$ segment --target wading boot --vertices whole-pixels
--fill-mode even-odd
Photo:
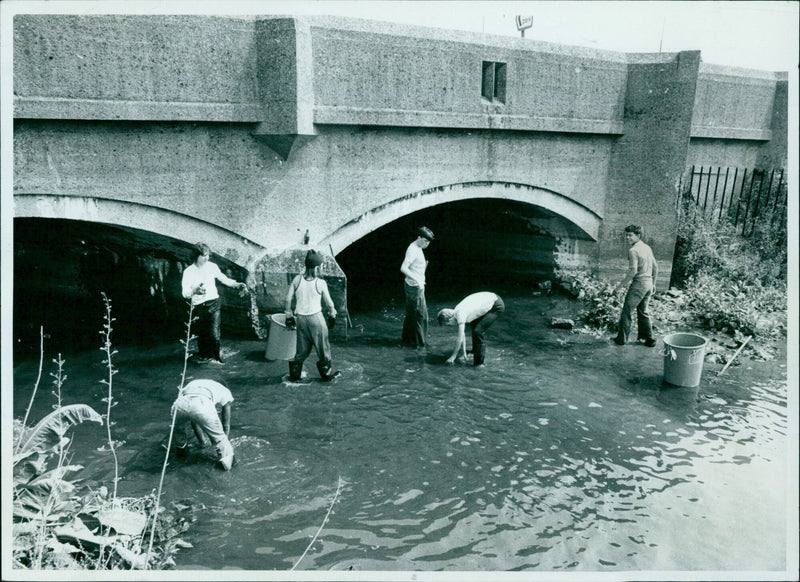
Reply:
[[[293,382],[298,382],[302,379],[302,374],[303,362],[295,362],[290,360],[288,363],[289,365],[289,380]]]
[[[331,362],[330,360],[326,360],[317,362],[317,367],[320,375],[323,381],[328,382],[341,375],[339,371],[332,371]]]

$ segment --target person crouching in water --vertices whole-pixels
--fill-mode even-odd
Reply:
[[[445,363],[452,365],[461,351],[464,359],[466,359],[465,323],[469,323],[472,331],[473,362],[475,367],[484,366],[485,356],[485,332],[505,309],[503,301],[497,294],[490,292],[478,292],[466,297],[452,309],[443,309],[438,313],[437,318],[439,325],[458,326],[457,336],[453,351]]]
[[[323,381],[329,381],[341,374],[337,371],[333,372],[331,366],[331,350],[329,340],[328,325],[322,313],[322,303],[324,299],[330,318],[335,318],[337,313],[329,293],[326,281],[317,276],[318,267],[323,263],[323,255],[313,250],[309,250],[305,258],[305,273],[296,276],[291,283],[286,298],[285,314],[289,323],[294,316],[297,333],[297,346],[296,355],[289,362],[289,380],[295,383],[301,379],[303,363],[314,347],[318,357],[317,368]],[[293,313],[292,302],[296,297],[296,305]]]
[[[185,385],[172,405],[171,413],[175,416],[175,427],[190,421],[195,436],[202,446],[208,445],[209,438],[213,444],[219,457],[219,462],[225,470],[230,470],[232,466],[234,457],[234,451],[228,437],[230,429],[232,395],[229,389],[218,382],[208,379],[196,379]],[[220,413],[216,412],[219,405]]]

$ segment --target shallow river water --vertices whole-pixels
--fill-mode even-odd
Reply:
[[[238,461],[229,473],[216,468],[200,451],[170,461],[162,501],[167,506],[177,503],[196,520],[183,537],[194,546],[177,554],[178,569],[327,570],[526,570],[546,572],[657,570],[784,570],[787,558],[786,475],[787,425],[786,351],[775,362],[745,362],[716,377],[721,365],[706,363],[699,389],[662,387],[663,347],[615,346],[603,338],[547,328],[545,320],[569,307],[563,297],[505,297],[507,310],[488,332],[487,368],[442,365],[452,343],[454,329],[431,326],[430,348],[424,354],[398,346],[402,321],[400,306],[354,316],[346,341],[340,323],[333,344],[334,365],[344,373],[331,384],[320,383],[311,357],[306,363],[307,384],[288,384],[286,362],[266,362],[263,342],[222,340],[228,361],[221,367],[189,365],[189,376],[221,379],[235,394],[231,434]],[[150,347],[117,347],[113,433],[121,441],[119,495],[142,495],[158,487],[170,409],[180,379],[183,351],[177,340]],[[105,413],[102,352],[91,350],[66,357],[65,403],[86,403]],[[73,459],[86,467],[80,476],[90,485],[111,484],[114,464],[103,446],[106,431],[89,422],[74,430]],[[16,361],[14,413],[23,417],[36,375],[38,359]],[[46,368],[31,418],[40,419],[54,404]],[[296,564],[324,519],[341,483],[332,513],[309,552]],[[47,346],[45,363],[55,356],[59,346]],[[431,302],[431,314],[445,305]]]

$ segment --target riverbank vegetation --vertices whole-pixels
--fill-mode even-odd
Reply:
[[[179,537],[188,527],[188,522],[159,504],[163,475],[157,491],[141,497],[118,496],[119,473],[116,450],[125,443],[113,439],[111,411],[117,403],[113,396],[113,376],[117,373],[113,362],[111,301],[103,294],[106,313],[102,334],[107,378],[100,381],[107,387],[106,414],[102,415],[86,404],[63,405],[62,390],[67,379],[61,354],[52,361],[56,369],[51,374],[55,401],[54,410],[33,426],[29,426],[28,419],[41,379],[44,356],[44,331],[40,329],[40,352],[39,371],[24,419],[13,419],[13,509],[12,556],[14,568],[38,570],[63,569],[87,570],[164,569],[174,565],[174,557],[181,548],[192,546]],[[70,428],[85,422],[94,422],[106,426],[106,442],[102,448],[111,452],[115,476],[110,490],[104,485],[94,488],[81,484],[80,474],[84,467],[72,461]]]
[[[670,289],[656,294],[649,305],[657,333],[661,334],[680,329],[692,328],[729,337],[740,344],[750,335],[754,340],[748,346],[749,356],[768,360],[772,355],[771,342],[785,339],[787,331],[787,271],[788,261],[786,220],[774,220],[771,213],[756,218],[751,231],[743,236],[724,215],[721,219],[706,215],[687,194],[682,200],[679,211],[679,226]],[[614,283],[586,275],[577,275],[566,282],[566,288],[584,304],[579,318],[588,329],[607,332],[615,332],[625,293],[614,293]]]

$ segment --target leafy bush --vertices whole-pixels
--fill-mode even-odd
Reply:
[[[737,336],[778,337],[786,333],[787,299],[787,257],[785,225],[766,217],[757,220],[754,228],[745,236],[740,235],[727,220],[717,221],[705,217],[692,201],[684,199],[672,273],[672,285],[683,291],[670,297],[653,296],[650,311],[656,321],[667,319],[673,323],[696,325],[703,329],[722,332]],[[571,275],[566,285],[584,304],[579,317],[587,326],[598,329],[616,330],[624,295],[615,295],[612,284],[589,275],[576,273]]]
[[[616,330],[621,312],[623,296],[614,292],[615,287],[608,282],[588,274],[582,273],[574,273],[570,278],[568,286],[574,296],[583,302],[583,308],[579,314],[580,320],[589,327],[600,329]]]
[[[686,283],[685,294],[689,308],[703,328],[733,334],[737,333],[759,337],[780,336],[786,330],[786,293],[774,287],[764,287],[757,280],[748,284],[728,278],[704,274],[694,276]]]
[[[774,220],[766,215],[757,219],[753,228],[747,231],[747,236],[742,236],[728,219],[717,221],[707,216],[690,201],[684,198],[681,206],[671,284],[682,288],[692,277],[702,274],[712,274],[750,286],[768,287],[772,286],[785,287],[788,258],[786,243],[786,221]]]
[[[156,493],[137,498],[117,496],[118,470],[114,454],[115,475],[112,495],[104,485],[97,490],[78,490],[78,480],[70,477],[84,468],[80,465],[70,463],[68,429],[87,420],[103,425],[104,417],[86,404],[62,405],[61,389],[66,376],[63,372],[63,362],[59,354],[56,373],[52,374],[57,402],[54,410],[32,427],[27,426],[28,416],[36,395],[42,368],[40,359],[39,372],[24,420],[15,419],[13,427],[13,503],[12,556],[14,567],[25,569],[91,569],[95,570],[165,568],[174,564],[174,556],[181,547],[192,547],[178,537],[189,525],[160,508]],[[109,371],[106,424],[110,423],[111,391],[111,378],[115,372],[112,363],[110,302],[105,297],[107,312],[104,336],[105,363]],[[43,333],[42,329],[40,353],[43,359]],[[149,546],[145,545],[150,527]],[[108,431],[109,444],[113,442]]]
[[[746,236],[742,236],[727,219],[716,221],[707,217],[685,197],[682,206],[671,284],[685,291],[688,309],[702,327],[731,334],[738,333],[760,337],[776,336],[785,333],[787,302],[787,270],[786,221],[772,219],[771,215],[760,216]]]

